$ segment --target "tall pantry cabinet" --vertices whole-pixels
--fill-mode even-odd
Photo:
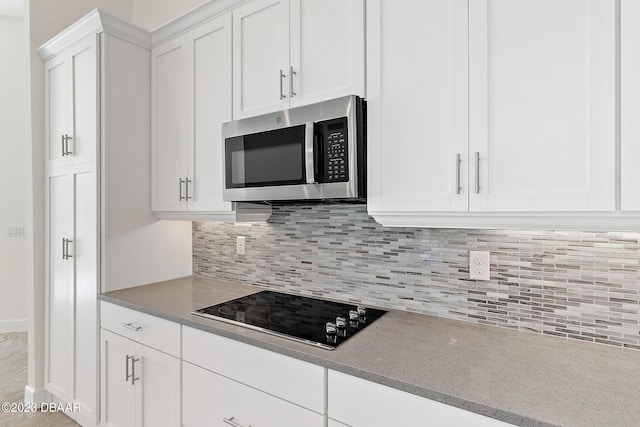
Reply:
[[[150,207],[150,34],[95,10],[87,15],[37,50],[45,63],[46,228],[45,331],[45,388],[55,399],[79,405],[81,411],[68,413],[84,426],[98,425],[98,292],[112,290],[179,277],[191,274],[191,223],[160,221],[152,215]]]

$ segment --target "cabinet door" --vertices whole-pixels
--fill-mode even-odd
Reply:
[[[182,362],[183,411],[183,427],[190,427],[208,426],[217,427],[228,427],[225,419],[243,426],[280,427],[322,427],[326,424],[324,415],[313,412],[275,397],[226,378],[186,362]]]
[[[45,389],[63,401],[71,402],[73,395],[73,381],[74,361],[70,354],[74,346],[74,311],[73,258],[66,258],[66,239],[73,240],[73,201],[73,183],[72,176],[67,174],[66,168],[48,170],[47,185],[47,243],[46,286],[45,295],[46,303],[45,326]]]
[[[74,232],[73,241],[69,246],[69,254],[72,258],[75,269],[74,292],[74,344],[73,348],[74,360],[74,377],[73,400],[81,406],[77,416],[79,421],[85,421],[90,425],[98,422],[98,369],[97,362],[98,358],[97,315],[98,261],[98,237],[99,223],[97,211],[97,193],[96,164],[90,162],[71,167],[69,172],[73,180],[73,204]]]
[[[290,15],[290,26],[291,66],[289,73],[293,70],[292,91],[289,95],[292,107],[354,94],[364,97],[364,53],[365,49],[364,36],[364,0],[291,0]]]
[[[640,169],[637,165],[640,161],[640,121],[637,114],[640,110],[640,25],[640,2],[633,0],[621,0],[621,7],[621,141],[621,210],[626,211],[640,211]]]
[[[62,53],[50,60],[45,65],[45,121],[46,153],[47,159],[46,166],[48,169],[61,167],[66,164],[65,136],[72,136],[72,127],[70,113],[71,107],[68,66],[67,56]]]
[[[183,39],[177,39],[152,51],[152,211],[183,211],[187,209],[185,181],[187,177],[188,157],[187,129],[188,105],[188,83],[186,50],[183,44]]]
[[[289,70],[289,0],[255,0],[233,11],[233,105],[234,119],[263,114],[287,108],[289,104]]]
[[[615,208],[616,21],[614,0],[568,0],[560,2],[553,0],[481,0],[469,2],[470,48],[470,125],[469,129],[472,184],[470,207],[472,211],[607,211]],[[478,153],[478,166],[474,160]]]
[[[468,188],[466,184],[467,150],[467,110],[468,104],[467,67],[468,49],[466,0],[411,1],[400,7],[392,0],[374,0],[367,3],[368,130],[368,206],[370,211],[467,211]],[[459,155],[460,163],[455,163]]]
[[[136,427],[175,427],[180,425],[180,360],[176,358],[141,344],[136,344],[136,356],[134,374],[140,380],[136,380]]]
[[[193,108],[189,121],[189,180],[189,211],[231,211],[231,203],[222,201],[223,173],[223,146],[221,124],[232,120],[232,60],[231,13],[203,25],[188,34],[190,64],[193,64],[189,94],[192,99],[188,105]]]
[[[69,47],[69,66],[70,72],[69,79],[71,83],[71,110],[73,127],[71,137],[67,144],[68,148],[67,158],[71,164],[78,164],[97,160],[97,139],[98,131],[97,118],[98,114],[97,101],[98,82],[97,67],[98,62],[97,49],[97,35],[92,35]]]
[[[109,331],[101,329],[101,391],[101,412],[102,424],[111,427],[129,427],[134,426],[136,401],[135,387],[131,385],[130,373],[131,363],[129,357],[134,355],[134,342]]]

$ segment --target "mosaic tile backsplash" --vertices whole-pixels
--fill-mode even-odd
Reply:
[[[269,222],[244,224],[193,222],[194,275],[252,284],[267,288],[279,288],[307,295],[319,296],[479,323],[523,330],[640,350],[640,233],[567,232],[551,231],[384,228],[367,215],[365,205],[275,205]],[[491,252],[491,281],[469,280],[469,250],[482,250]],[[235,255],[235,240],[238,235],[246,236],[246,256]]]

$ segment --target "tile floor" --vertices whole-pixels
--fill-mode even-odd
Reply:
[[[24,390],[27,379],[27,333],[6,333],[0,335],[0,404],[5,403],[23,402]],[[11,413],[0,410],[0,427],[67,427],[80,426],[62,413],[44,413],[40,412],[30,413]]]

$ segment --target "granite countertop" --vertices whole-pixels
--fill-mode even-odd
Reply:
[[[332,351],[328,351],[245,328],[192,315],[193,310],[257,292],[263,288],[201,278],[188,277],[101,294],[99,299],[134,309],[310,362],[319,365],[517,425],[530,426],[640,426],[640,351],[589,343],[393,310]]]

